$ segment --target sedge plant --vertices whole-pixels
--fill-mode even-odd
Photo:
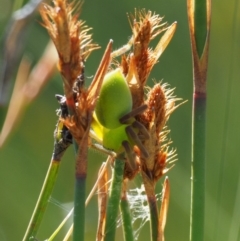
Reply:
[[[207,94],[206,89],[206,85],[208,62],[209,41],[210,33],[211,7],[211,1],[209,0],[204,1],[192,0],[187,0],[188,8],[188,17],[192,50],[193,68],[193,79],[194,85],[193,100],[192,123],[192,149],[191,172],[191,205],[190,228],[190,241],[204,241],[205,205],[205,141],[206,105],[206,100]]]
[[[169,26],[162,22],[162,17],[150,11],[142,10],[136,10],[134,14],[128,16],[132,31],[132,36],[126,45],[119,49],[112,52],[113,41],[109,41],[100,64],[89,87],[85,87],[84,72],[88,57],[93,50],[97,49],[98,45],[92,43],[92,39],[88,28],[82,20],[77,20],[83,4],[74,2],[69,3],[65,0],[54,0],[53,5],[41,4],[40,11],[44,26],[47,30],[53,42],[58,54],[58,69],[62,77],[64,96],[58,96],[62,113],[64,105],[64,115],[60,114],[55,136],[55,142],[61,141],[66,137],[65,133],[71,136],[67,143],[66,148],[72,141],[75,152],[75,183],[73,227],[63,240],[68,240],[72,231],[72,241],[85,241],[85,220],[86,178],[89,171],[87,167],[89,146],[96,146],[95,141],[104,152],[110,154],[114,152],[115,160],[111,162],[112,176],[111,180],[103,174],[105,179],[99,179],[99,191],[104,187],[103,195],[99,199],[99,209],[101,209],[97,234],[97,240],[112,241],[115,237],[119,206],[121,210],[125,240],[134,240],[134,234],[127,196],[128,184],[136,175],[140,174],[144,186],[149,208],[150,218],[151,241],[164,240],[164,235],[169,197],[169,182],[167,178],[164,184],[162,202],[160,211],[155,189],[157,182],[171,168],[170,164],[176,156],[175,151],[168,148],[171,142],[168,138],[169,131],[166,126],[169,117],[178,106],[175,102],[180,100],[173,95],[173,90],[166,84],[155,82],[151,89],[147,84],[151,71],[161,55],[171,41],[177,26],[176,22]],[[51,166],[48,174],[31,221],[24,240],[35,239],[44,211],[41,203],[45,206],[55,181],[57,172],[52,172]],[[155,48],[150,48],[150,42],[161,34],[162,35]],[[65,149],[57,156],[59,160],[65,150]],[[53,163],[56,158],[56,149],[54,150]],[[109,191],[105,188],[110,180]],[[118,56],[121,60],[117,61]]]

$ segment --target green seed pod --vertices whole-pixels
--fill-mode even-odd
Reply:
[[[101,89],[98,101],[97,102],[95,112],[97,117],[99,121],[105,128],[109,129],[113,129],[121,126],[122,125],[119,121],[120,118],[132,110],[132,98],[131,93],[125,78],[121,72],[120,68],[110,72],[105,76]]]

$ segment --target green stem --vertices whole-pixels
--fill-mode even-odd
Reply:
[[[158,236],[158,210],[156,197],[155,196],[150,199],[149,197],[148,199],[148,203],[150,211],[150,217],[151,233],[151,239],[152,241],[156,241]]]
[[[105,234],[104,241],[114,241],[115,237],[115,233],[116,229],[118,212],[121,195],[121,192],[123,180],[123,176],[125,161],[124,163],[123,159],[118,157],[119,158],[115,159],[113,174],[113,179],[112,181],[110,195],[107,207],[106,223],[105,230]]]
[[[134,241],[133,229],[132,225],[131,212],[130,214],[129,204],[127,198],[128,197],[123,197],[125,198],[121,198],[121,201],[120,205],[122,217],[123,222],[124,240],[127,241]]]
[[[73,231],[73,241],[83,241],[84,239],[85,225],[85,200],[86,188],[87,166],[88,142],[88,135],[89,131],[87,130],[81,140],[81,142],[78,147],[78,150],[76,158],[76,163],[75,182],[74,203],[74,209],[73,224],[74,222]]]
[[[60,161],[58,160],[52,160],[51,162],[46,176],[36,205],[32,216],[28,226],[27,230],[23,239],[23,241],[28,241],[32,238],[35,238],[36,235],[40,225],[47,206],[49,198],[52,192],[58,172],[59,168]]]
[[[204,214],[205,208],[205,129],[206,107],[206,96],[203,94],[199,94],[195,93],[193,101],[193,111],[192,142],[192,148],[191,183],[191,217],[190,224],[191,228],[190,233],[190,241],[204,241],[204,218],[205,212]]]
[[[77,177],[75,181],[75,185],[74,204],[74,215],[73,219],[74,223],[73,234],[73,241],[82,241],[84,240],[85,220],[85,200],[86,180],[86,176],[84,177]]]

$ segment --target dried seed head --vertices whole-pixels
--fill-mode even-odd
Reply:
[[[147,99],[145,103],[146,103],[148,107],[146,111],[142,114],[137,117],[138,121],[143,124],[148,131],[150,138],[143,141],[144,148],[149,152],[149,157],[145,158],[141,153],[140,156],[142,172],[144,172],[146,177],[150,179],[155,182],[164,174],[170,169],[167,166],[169,159],[174,153],[168,151],[168,147],[171,142],[167,137],[169,131],[166,130],[165,126],[170,114],[175,110],[178,105],[175,105],[175,102],[179,100],[173,96],[173,90],[167,88],[167,84],[162,85],[158,83],[159,84],[155,84],[153,88],[149,90]]]
[[[168,29],[166,26],[166,23],[162,23],[162,17],[150,11],[147,12],[144,10],[140,11],[135,11],[135,14],[129,16],[129,21],[132,29],[133,35],[129,42],[126,46],[133,45],[133,52],[128,55],[128,57],[124,56],[122,58],[121,65],[123,72],[126,76],[132,94],[133,100],[133,108],[136,108],[144,103],[144,87],[146,83],[148,77],[153,67],[164,50],[170,41],[176,28],[176,24],[171,25]],[[165,31],[158,44],[156,48],[153,51],[149,46],[150,41],[164,31]]]
[[[136,64],[136,67],[139,79],[143,86],[146,82],[147,78],[152,67],[151,54],[149,47],[149,42],[157,36],[166,29],[166,23],[162,23],[162,18],[158,15],[149,11],[141,10],[143,11],[135,11],[135,15],[129,15],[129,21],[132,29],[133,35],[133,46],[134,60]]]
[[[59,61],[58,66],[60,71],[63,78],[66,97],[71,96],[72,88],[74,83],[78,76],[83,73],[84,63],[86,59],[92,51],[99,47],[95,44],[92,43],[91,35],[87,32],[91,29],[85,26],[85,22],[78,20],[78,14],[74,14],[75,10],[79,11],[82,5],[81,2],[74,7],[74,2],[71,4],[67,4],[66,0],[53,0],[53,7],[46,4],[42,4],[40,8],[40,12],[45,26],[50,36],[56,47],[59,57]]]
[[[82,87],[79,91],[81,92],[76,96],[76,101],[74,104],[74,115],[61,120],[67,127],[70,131],[77,143],[80,144],[85,134],[89,132],[92,121],[92,117],[94,109],[96,104],[97,98],[99,94],[103,79],[109,66],[111,59],[110,55],[112,47],[112,41],[110,41],[107,47],[101,62],[92,82],[90,86],[86,89]]]

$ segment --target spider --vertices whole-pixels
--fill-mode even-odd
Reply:
[[[135,119],[135,116],[145,111],[148,105],[142,105],[132,110],[132,96],[126,80],[119,67],[116,69],[110,72],[105,77],[100,92],[93,117],[92,128],[97,138],[102,144],[104,148],[115,152],[118,154],[125,152],[130,163],[135,163],[135,155],[132,148],[136,145],[141,152],[141,154],[144,158],[148,158],[148,153],[141,141],[147,140],[149,137],[149,133],[143,125]]]

